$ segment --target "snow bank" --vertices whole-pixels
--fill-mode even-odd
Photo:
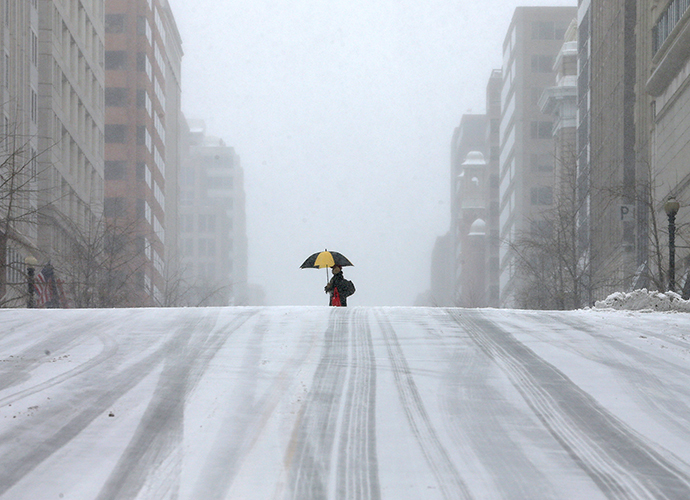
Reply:
[[[680,295],[674,292],[667,292],[649,291],[645,289],[640,289],[627,293],[621,292],[617,292],[610,295],[605,299],[595,303],[595,308],[600,309],[639,310],[664,311],[673,311],[690,312],[690,301],[682,299]]]

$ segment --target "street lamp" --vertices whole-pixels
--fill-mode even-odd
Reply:
[[[28,296],[27,304],[27,308],[35,308],[35,301],[34,297],[35,291],[35,283],[34,279],[35,273],[35,269],[38,264],[37,259],[32,256],[27,256],[25,259],[25,263],[27,267]]]
[[[669,280],[668,291],[675,291],[675,218],[680,206],[679,202],[672,196],[667,199],[664,205],[665,212],[667,213],[669,224]]]

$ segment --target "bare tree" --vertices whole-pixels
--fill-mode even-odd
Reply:
[[[130,307],[137,306],[143,287],[142,278],[146,261],[142,256],[145,251],[145,240],[137,234],[138,221],[117,220],[107,220],[102,216],[83,227],[62,216],[60,222],[68,229],[72,239],[68,254],[56,256],[56,267],[64,281],[66,292],[73,301],[75,307],[84,308]]]
[[[539,309],[566,309],[579,308],[585,305],[590,289],[594,285],[589,256],[580,241],[579,230],[579,222],[584,206],[584,195],[578,181],[576,164],[573,157],[559,160],[552,207],[543,211],[539,219],[529,220],[530,229],[522,232],[510,245],[510,249],[516,259],[521,286],[517,294],[518,303],[521,307]]]
[[[0,140],[0,305],[10,305],[22,300],[26,292],[26,279],[24,263],[17,260],[21,253],[36,254],[35,239],[38,215],[38,159],[46,151],[36,151],[33,146],[31,137],[24,137],[17,132],[17,128],[6,125]]]

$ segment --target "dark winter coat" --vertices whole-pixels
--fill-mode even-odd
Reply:
[[[329,282],[325,287],[325,291],[329,293],[329,305],[331,305],[331,301],[333,294],[333,289],[337,288],[341,303],[342,306],[347,306],[347,297],[354,293],[354,286],[351,281],[344,279],[342,271],[334,275]]]

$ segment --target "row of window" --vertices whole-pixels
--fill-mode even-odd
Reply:
[[[530,135],[531,139],[548,139],[552,138],[553,125],[551,121],[532,121],[530,124]]]
[[[118,124],[107,124],[104,128],[104,139],[106,143],[123,144],[127,142],[127,137],[128,125]],[[150,152],[151,151],[152,145],[152,139],[150,133],[145,125],[136,126],[136,140],[138,145],[146,145]]]
[[[664,43],[690,6],[690,0],[673,0],[666,8],[654,27],[652,31],[653,43],[653,52],[656,53]]]
[[[566,29],[562,26],[558,26],[552,21],[537,21],[532,23],[532,40],[563,40],[565,35]]]
[[[180,248],[182,257],[216,257],[218,245],[216,239],[204,238],[194,239],[190,238],[184,238],[181,242]],[[232,238],[227,243],[229,252],[232,252],[233,244]]]
[[[553,201],[553,192],[552,187],[548,186],[543,186],[532,188],[530,192],[532,205],[547,206],[552,205]]]
[[[183,214],[180,218],[180,228],[181,232],[194,232],[195,230],[200,233],[214,233],[217,228],[217,219],[216,215],[210,214],[199,214],[196,216],[192,214]]]
[[[162,224],[157,217],[152,212],[150,204],[144,199],[138,198],[135,202],[135,214],[138,219],[148,221],[153,227],[161,242],[164,242],[165,232]],[[127,199],[120,197],[106,197],[104,200],[104,209],[103,213],[105,217],[112,218],[125,217],[127,214]]]
[[[127,27],[128,18],[127,14],[118,13],[114,14],[105,14],[105,32],[109,34],[122,34],[127,32]],[[144,16],[137,16],[137,20],[136,29],[137,35],[145,36],[149,42],[152,42],[152,31],[148,19]]]
[[[127,171],[127,161],[104,161],[104,174],[105,180],[122,180],[126,179]],[[143,162],[138,162],[136,170],[136,180],[142,181],[146,179],[147,165]]]

